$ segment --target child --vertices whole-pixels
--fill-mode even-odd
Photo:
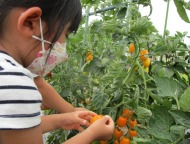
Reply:
[[[60,114],[49,115],[40,117],[40,109],[42,98],[34,82],[32,73],[43,76],[58,64],[64,61],[67,57],[65,49],[65,40],[69,33],[76,31],[81,19],[81,5],[79,0],[1,0],[0,5],[0,83],[0,144],[43,144],[42,134],[52,130],[60,128],[68,130],[73,129],[81,131],[81,133],[66,141],[64,144],[89,144],[95,140],[106,140],[112,137],[114,129],[114,124],[112,119],[108,115],[90,125],[89,122],[90,118],[96,114],[90,111],[84,110]],[[90,126],[85,130],[80,126],[82,126]]]

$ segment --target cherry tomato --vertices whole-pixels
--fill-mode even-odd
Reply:
[[[130,43],[129,49],[130,53],[134,53],[135,49],[135,47],[134,43]]]
[[[116,139],[119,139],[122,135],[123,133],[120,129],[116,128],[114,131],[114,135]]]
[[[127,117],[128,118],[133,115],[133,111],[129,110],[130,109],[125,109],[122,114],[123,115]]]
[[[130,125],[133,129],[136,124],[137,126],[137,122],[136,119],[132,120],[131,118],[130,123]]]
[[[117,123],[119,127],[123,127],[126,126],[127,122],[127,118],[122,116],[120,116],[117,121]]]
[[[91,124],[97,120],[102,118],[104,116],[102,115],[95,115],[95,116],[91,118],[90,123]]]
[[[136,137],[137,136],[137,132],[134,130],[130,130],[130,136],[132,137]]]
[[[91,61],[93,58],[92,54],[91,56],[90,54],[88,57],[87,55],[86,62],[87,62]]]
[[[145,68],[149,67],[151,63],[151,59],[149,58],[147,58],[147,59],[143,61],[143,65]]]
[[[143,49],[140,53],[140,59],[143,61],[147,59],[148,58],[147,54],[148,56],[148,50]]]
[[[130,144],[130,139],[129,139],[125,137],[121,138],[121,139],[119,144]]]

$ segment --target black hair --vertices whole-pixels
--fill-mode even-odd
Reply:
[[[48,28],[46,32],[47,34],[51,34],[54,33],[54,37],[52,39],[52,43],[56,42],[60,36],[64,29],[67,24],[70,23],[70,26],[69,31],[75,33],[77,30],[79,26],[82,16],[82,10],[80,0],[0,0],[0,35],[2,34],[4,19],[5,21],[6,17],[11,10],[15,8],[23,8],[38,7],[42,9],[42,20],[44,20],[47,24],[47,28]]]

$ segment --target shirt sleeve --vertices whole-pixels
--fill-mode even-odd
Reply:
[[[34,127],[40,124],[41,120],[41,109],[40,107],[42,102],[42,98],[32,78],[26,75],[28,74],[21,72],[23,70],[16,70],[12,71],[8,70],[10,71],[0,71],[0,129],[3,130],[14,130],[30,128]]]

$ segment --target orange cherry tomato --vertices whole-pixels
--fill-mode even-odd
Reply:
[[[108,144],[108,141],[99,141],[100,144]]]
[[[125,137],[121,138],[121,139],[119,144],[130,144],[130,139],[129,139]]]
[[[119,144],[119,142],[116,138],[116,140],[114,140],[114,144]]]
[[[95,115],[95,116],[91,118],[90,123],[91,124],[97,120],[102,118],[104,116],[102,115]]]
[[[131,118],[130,123],[130,125],[133,129],[136,124],[137,126],[137,120],[136,119],[132,120]]]
[[[145,68],[149,67],[151,63],[151,59],[149,58],[147,58],[147,59],[143,61],[143,65]]]
[[[114,136],[117,140],[118,139],[122,136],[123,133],[120,129],[116,128],[114,131]]]
[[[122,114],[123,115],[127,117],[128,118],[132,116],[133,115],[133,111],[129,110],[130,109],[125,109]]]
[[[134,43],[130,43],[129,49],[130,53],[134,53],[135,49],[135,47]]]
[[[123,127],[126,126],[127,122],[128,119],[126,117],[120,116],[117,121],[117,123],[119,127]]]
[[[92,54],[91,56],[90,54],[88,57],[87,55],[86,62],[87,62],[91,61],[93,58]]]
[[[148,58],[147,54],[148,56],[148,50],[143,49],[140,53],[140,59],[143,61],[147,59]]]
[[[132,137],[136,137],[137,136],[137,132],[134,130],[130,130],[130,136]]]

